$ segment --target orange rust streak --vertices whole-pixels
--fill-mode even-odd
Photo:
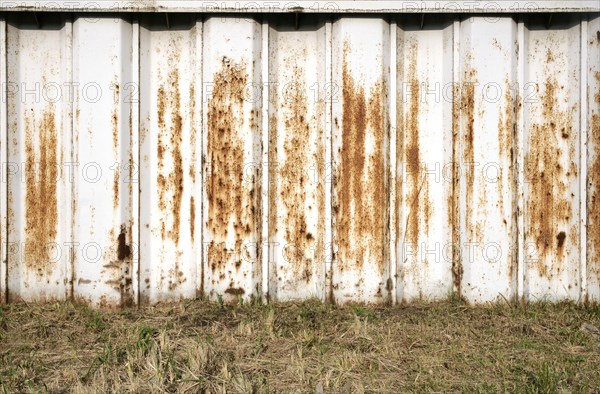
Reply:
[[[179,77],[178,70],[174,68],[169,74],[166,85],[160,86],[157,94],[158,100],[158,145],[157,149],[158,163],[158,170],[157,181],[159,192],[159,207],[163,212],[169,210],[172,218],[172,224],[168,231],[164,220],[161,225],[161,234],[163,239],[170,238],[175,244],[179,244],[180,234],[181,208],[184,188],[184,176],[182,152],[181,147],[182,143],[183,123],[182,116],[180,111],[181,99],[179,88]],[[173,163],[173,169],[165,174],[165,163],[167,151],[171,155]],[[170,122],[167,126],[167,115]],[[168,142],[165,140],[168,135]]]
[[[41,276],[52,272],[54,264],[50,260],[51,244],[56,241],[58,217],[57,189],[58,179],[58,139],[54,111],[52,106],[43,113],[42,118],[36,126],[35,118],[26,120],[26,228],[25,265]]]
[[[567,178],[572,173],[561,165],[560,158],[564,150],[559,143],[564,133],[568,133],[573,141],[572,126],[569,122],[570,116],[557,109],[557,99],[556,94],[559,87],[555,78],[551,78],[545,82],[545,92],[541,99],[542,112],[541,117],[542,122],[532,125],[529,140],[529,148],[526,158],[528,178],[530,193],[527,203],[528,213],[528,238],[536,243],[538,254],[538,273],[544,277],[548,277],[551,273],[560,271],[563,261],[563,254],[566,244],[571,239],[577,239],[575,234],[566,234],[562,239],[562,243],[559,248],[560,239],[557,239],[564,224],[568,224],[573,212],[573,201],[564,197],[569,188]],[[551,259],[557,263],[548,268],[547,257],[554,249],[557,255]]]
[[[591,275],[595,275],[598,281],[600,281],[600,90],[594,94],[594,100],[595,110],[592,110],[592,114],[589,137],[595,153],[588,175],[589,192],[588,207],[588,231],[587,235],[589,255],[588,258],[588,271]],[[595,78],[599,86],[600,84],[600,71],[595,71]]]
[[[348,68],[345,52],[343,62],[342,78],[343,82],[342,92],[343,102],[342,129],[342,145],[340,155],[340,170],[336,186],[339,205],[336,216],[338,255],[340,269],[361,269],[366,262],[374,263],[382,273],[384,269],[385,230],[387,223],[385,215],[387,203],[384,191],[384,161],[383,152],[384,124],[383,107],[384,87],[382,82],[375,85],[371,91],[369,103],[366,102],[364,88],[355,82]],[[365,141],[368,134],[372,134],[374,151],[368,158],[365,149]],[[344,50],[348,50],[347,44]]]

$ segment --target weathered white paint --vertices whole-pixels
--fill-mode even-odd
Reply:
[[[204,294],[229,301],[263,295],[273,300],[316,298],[342,303],[354,301],[376,303],[443,298],[454,291],[474,303],[505,299],[600,300],[598,189],[598,122],[600,118],[600,17],[596,14],[528,15],[519,21],[510,16],[383,16],[269,15],[246,17],[235,15],[120,15],[69,16],[59,13],[6,13],[0,21],[0,80],[4,94],[0,109],[0,158],[3,162],[0,204],[2,259],[0,266],[0,301],[39,301],[74,298],[96,305],[113,306],[190,298]],[[573,11],[583,11],[588,2],[575,2]],[[51,164],[62,169],[52,180]],[[421,170],[410,167],[415,156]]]

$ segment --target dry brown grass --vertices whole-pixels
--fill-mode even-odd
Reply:
[[[600,307],[583,307],[568,303],[555,305],[540,303],[518,308],[503,304],[472,308],[457,301],[382,308],[358,306],[336,307],[318,302],[230,306],[198,301],[108,313],[69,303],[0,306],[0,387],[6,392],[259,392],[445,392],[452,391],[485,392],[600,392],[600,336],[579,329],[584,322],[600,328]]]

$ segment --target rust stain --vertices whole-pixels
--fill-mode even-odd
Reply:
[[[207,143],[208,155],[208,171],[206,188],[208,203],[208,219],[207,226],[212,235],[212,240],[208,246],[209,267],[213,272],[220,271],[223,277],[227,268],[239,270],[241,266],[241,255],[244,243],[256,230],[257,226],[259,189],[258,191],[257,177],[252,174],[244,174],[244,103],[244,89],[249,79],[244,64],[223,57],[221,70],[214,74],[214,92],[208,104],[208,139]],[[231,229],[235,232],[233,252],[225,242]]]
[[[314,148],[309,143],[312,132],[311,123],[312,119],[307,118],[309,110],[305,87],[306,81],[304,68],[296,66],[294,70],[294,81],[283,103],[284,124],[282,130],[272,130],[270,150],[273,154],[274,163],[278,163],[270,174],[277,177],[272,178],[269,206],[275,208],[269,212],[274,228],[284,228],[284,241],[286,245],[287,262],[291,265],[291,274],[299,280],[309,283],[317,264],[315,252],[319,251],[316,245],[324,234],[312,234],[307,226],[307,214],[318,208],[306,205],[311,193],[322,194],[324,190],[320,181],[315,189],[314,179],[310,179],[311,174],[310,167],[315,165],[314,159],[322,164],[323,147],[317,144],[316,155],[310,153]],[[284,137],[283,144],[283,151],[285,155],[285,160],[280,160],[277,148],[278,139],[280,134]],[[277,221],[278,204],[284,206],[286,214],[283,223]],[[273,115],[271,119],[277,128],[276,119]]]
[[[42,113],[42,119],[36,122],[35,115],[32,109],[31,115],[26,115],[26,204],[26,227],[25,264],[27,268],[34,270],[38,275],[42,276],[53,271],[53,263],[50,256],[51,246],[56,240],[58,219],[57,185],[59,164],[58,159],[58,143],[57,128],[53,105]]]
[[[123,261],[126,259],[131,257],[131,248],[129,244],[128,246],[127,239],[127,233],[125,225],[121,225],[121,230],[118,236],[118,240],[117,251],[118,260]]]
[[[190,196],[190,233],[192,242],[194,241],[195,233],[195,217],[196,213],[195,202],[194,196]]]
[[[422,163],[420,149],[419,131],[420,90],[420,82],[418,77],[417,64],[417,46],[413,45],[411,49],[411,54],[409,62],[408,78],[411,90],[410,95],[409,109],[406,115],[405,135],[407,148],[406,149],[406,179],[408,191],[407,198],[407,203],[409,210],[407,217],[406,240],[415,245],[418,245],[420,231],[428,232],[432,208],[429,198],[429,187]],[[424,224],[424,229],[420,229],[420,224]]]
[[[595,153],[588,174],[588,191],[589,195],[588,200],[588,232],[587,234],[589,255],[588,260],[588,269],[589,273],[597,278],[596,280],[600,281],[600,89],[595,93],[593,104],[595,105],[595,109],[591,111],[591,117],[590,132],[588,136]],[[594,75],[598,86],[600,86],[600,71],[596,71]],[[600,31],[599,33],[599,44],[600,42]]]
[[[244,294],[245,292],[243,288],[239,288],[231,287],[227,289],[226,288],[225,293],[228,294],[236,296],[240,296]]]
[[[460,143],[460,125],[461,103],[461,89],[459,84],[455,84],[453,89],[452,104],[452,162],[451,175],[452,189],[448,203],[450,226],[452,234],[451,236],[452,242],[452,269],[453,289],[456,294],[461,295],[461,286],[463,271],[461,256],[459,252],[460,241],[459,220],[459,201],[460,185],[459,181]]]
[[[574,157],[573,146],[577,140],[573,136],[570,114],[557,109],[558,104],[557,91],[561,89],[555,77],[550,77],[545,83],[545,91],[540,100],[541,106],[540,122],[532,125],[529,138],[529,148],[526,157],[526,167],[529,184],[530,195],[527,201],[528,221],[527,235],[536,245],[539,258],[537,263],[538,273],[544,277],[548,277],[554,273],[561,271],[564,261],[563,256],[566,244],[571,239],[577,239],[576,234],[559,235],[569,223],[573,213],[573,200],[565,197],[569,192],[569,177],[577,176],[577,168],[564,168],[560,158],[568,148],[567,157]],[[565,132],[570,136],[564,143],[562,136]],[[560,244],[560,248],[553,241],[557,236]],[[568,143],[567,147],[560,146]],[[552,261],[551,267],[547,264]]]
[[[471,213],[475,212],[474,201],[473,201],[475,193],[474,188],[475,181],[474,152],[474,146],[475,132],[474,128],[475,110],[475,85],[477,81],[477,74],[475,69],[465,70],[462,88],[461,106],[462,112],[462,119],[464,131],[463,150],[463,158],[466,180],[466,194],[465,198],[466,204],[466,214],[465,218],[467,238],[466,241],[471,242],[476,241],[482,234],[478,230],[477,223],[473,223],[473,216]]]
[[[119,155],[119,113],[120,91],[120,86],[116,81],[113,86],[114,98],[113,105],[114,105],[112,114],[111,119],[112,127],[113,145],[113,149],[115,157],[118,161]],[[114,169],[113,194],[113,203],[115,210],[118,206],[119,202],[119,188],[120,170],[117,165]]]
[[[500,211],[504,218],[503,222],[507,231],[512,232],[513,218],[512,199],[508,202],[511,207],[509,214],[505,212],[504,199],[504,174],[507,174],[510,196],[516,185],[515,173],[512,169],[515,162],[514,151],[516,112],[516,101],[511,91],[510,83],[507,76],[505,82],[504,110],[501,109],[498,118],[498,130],[499,150],[498,155],[500,160],[501,166],[497,181],[498,203]],[[507,257],[508,269],[508,276],[512,280],[516,266],[516,262],[510,248],[509,248]]]
[[[366,262],[373,264],[383,273],[385,261],[385,233],[387,225],[387,200],[385,190],[385,177],[383,147],[383,141],[385,133],[384,107],[385,87],[381,80],[371,89],[368,102],[364,89],[353,77],[349,69],[347,58],[349,45],[345,42],[342,75],[343,82],[342,91],[343,104],[342,127],[342,142],[339,171],[335,186],[338,198],[338,209],[334,213],[336,217],[338,256],[337,262],[341,270],[350,269],[361,269]],[[371,141],[369,147],[373,149],[372,154],[367,154],[366,139]]]
[[[168,230],[164,219],[161,224],[161,235],[163,239],[171,239],[175,244],[179,244],[180,232],[181,209],[184,187],[184,176],[182,152],[181,147],[182,143],[183,123],[180,106],[181,98],[179,87],[179,75],[177,67],[169,72],[166,84],[160,86],[157,93],[158,111],[158,145],[157,149],[158,163],[158,173],[157,178],[159,197],[159,208],[164,212],[168,211],[173,221]],[[171,158],[173,167],[168,173],[165,168],[165,163],[168,153]],[[177,62],[172,58],[173,63]]]

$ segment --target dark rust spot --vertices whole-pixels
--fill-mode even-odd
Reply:
[[[190,199],[190,230],[191,240],[194,241],[195,233],[195,200],[193,196],[191,196]]]
[[[347,269],[360,270],[366,262],[375,265],[383,275],[385,261],[385,237],[387,225],[387,194],[385,190],[385,177],[383,147],[383,142],[386,131],[384,107],[386,92],[384,84],[381,80],[371,89],[368,102],[363,87],[355,81],[349,69],[347,59],[348,43],[345,43],[342,73],[343,84],[342,89],[343,108],[342,123],[342,144],[340,155],[339,173],[336,174],[335,187],[339,206],[336,216],[336,243],[338,247],[336,262],[342,270]],[[370,140],[369,147],[372,153],[367,152],[366,140]]]
[[[33,110],[26,118],[26,148],[26,210],[25,214],[26,226],[25,264],[29,268],[35,270],[40,277],[53,271],[53,265],[51,257],[52,244],[56,241],[58,217],[57,190],[59,164],[58,159],[58,143],[57,130],[53,106],[51,106],[42,114],[41,119],[36,120]]]
[[[118,244],[117,249],[118,259],[122,261],[126,259],[131,257],[131,247],[127,243],[127,233],[125,225],[121,225],[120,232],[118,236]]]
[[[243,295],[245,292],[243,288],[237,288],[231,287],[226,290],[225,291],[226,294],[237,296]]]
[[[564,244],[566,237],[566,236],[565,232],[561,231],[557,236],[557,246],[558,248],[562,248]]]

